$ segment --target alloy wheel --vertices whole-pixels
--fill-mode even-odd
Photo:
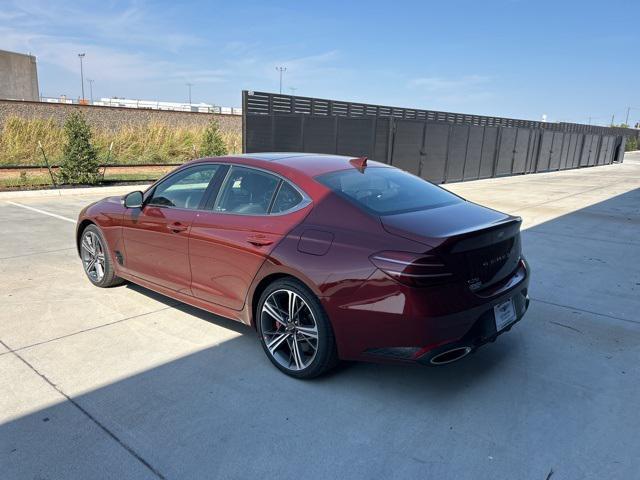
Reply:
[[[97,234],[92,231],[88,231],[84,233],[81,244],[82,259],[85,271],[93,282],[98,283],[103,279],[105,272],[105,253],[103,244]]]
[[[315,359],[318,349],[318,326],[312,310],[304,299],[294,291],[286,289],[280,289],[271,293],[265,300],[262,306],[260,317],[262,335],[269,354],[284,368],[295,371],[299,371],[308,367]]]

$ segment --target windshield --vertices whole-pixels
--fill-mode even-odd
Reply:
[[[352,201],[371,213],[378,215],[387,215],[434,208],[464,201],[447,191],[418,177],[398,169],[382,167],[369,167],[362,172],[355,169],[342,170],[321,175],[315,178],[320,182],[338,194]]]

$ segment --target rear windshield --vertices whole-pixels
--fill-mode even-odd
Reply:
[[[362,172],[355,169],[342,170],[321,175],[315,178],[320,182],[338,194],[357,204],[371,213],[378,215],[387,215],[434,208],[461,202],[460,198],[439,187],[432,184],[418,177],[398,169],[382,167],[368,167]]]

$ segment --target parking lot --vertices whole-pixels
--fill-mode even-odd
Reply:
[[[627,155],[624,164],[453,184],[446,187],[471,200],[524,217],[523,248],[532,268],[531,307],[526,317],[510,332],[463,361],[439,368],[344,364],[333,374],[311,381],[297,381],[282,374],[268,362],[252,329],[190,307],[131,284],[105,290],[93,287],[85,277],[74,246],[75,218],[84,205],[105,196],[105,192],[57,196],[0,194],[0,477],[9,479],[186,478],[384,478],[531,479],[636,478],[640,469],[640,315],[640,155]]]

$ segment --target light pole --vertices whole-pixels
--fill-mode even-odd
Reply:
[[[84,86],[83,67],[83,58],[85,57],[85,53],[79,53],[78,56],[80,60],[81,81],[82,100],[84,101],[85,97],[84,90]]]
[[[282,94],[283,72],[284,73],[287,69],[288,68],[282,66],[276,67],[276,70],[279,71],[280,80],[279,83],[279,93]]]
[[[87,79],[88,82],[90,87],[90,101],[92,105],[93,103],[93,90],[92,88],[94,81],[93,79]]]
[[[189,105],[191,105],[192,99],[191,93],[191,89],[193,85],[192,83],[186,83],[186,84],[188,87],[188,95]]]
[[[629,106],[627,108],[626,115],[626,119],[625,124],[628,125],[629,125],[629,121],[630,113],[631,110],[640,110],[640,108]]]

